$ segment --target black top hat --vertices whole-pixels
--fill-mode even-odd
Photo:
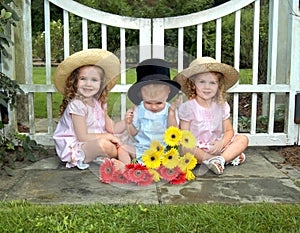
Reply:
[[[181,86],[177,82],[170,79],[170,71],[169,64],[165,61],[161,59],[154,58],[145,60],[139,64],[136,68],[137,78],[137,82],[130,87],[128,91],[128,97],[134,104],[138,105],[142,101],[142,97],[140,91],[143,86],[154,83],[165,84],[169,86],[171,91],[168,97],[167,101],[171,100],[179,91]]]

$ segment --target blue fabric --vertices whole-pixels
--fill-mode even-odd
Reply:
[[[149,149],[150,145],[153,140],[159,140],[164,146],[163,140],[163,136],[165,132],[168,127],[168,109],[170,105],[168,102],[165,107],[162,111],[156,113],[146,110],[142,101],[138,106],[136,110],[136,114],[134,114],[133,124],[139,132],[135,137],[136,141],[135,147],[136,145],[136,159],[141,163],[143,163],[141,159],[144,151]]]

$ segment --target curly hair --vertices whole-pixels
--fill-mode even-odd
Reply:
[[[224,75],[218,72],[211,72],[209,73],[214,73],[217,75],[218,79],[218,90],[216,96],[214,97],[217,102],[217,103],[221,104],[226,102],[226,93],[224,79]],[[196,74],[187,79],[185,84],[186,95],[188,99],[192,99],[196,98],[196,92],[195,79],[196,79],[198,74]]]
[[[82,99],[83,97],[78,94],[77,91],[77,86],[79,77],[79,73],[81,68],[87,66],[81,66],[73,71],[67,79],[66,79],[62,102],[59,109],[59,115],[62,116],[67,106],[71,101],[72,99],[77,98]],[[107,86],[105,82],[105,74],[104,70],[100,67],[99,66],[89,65],[91,66],[99,68],[99,74],[101,78],[101,85],[99,91],[96,95],[95,97],[101,104],[103,108],[106,103],[107,103],[109,90],[108,92],[107,87]]]

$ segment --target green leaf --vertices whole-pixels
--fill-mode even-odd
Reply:
[[[28,151],[32,149],[29,144],[25,141],[22,142],[22,146],[26,152],[27,151]]]
[[[15,145],[12,143],[10,142],[6,144],[7,149],[11,150],[15,150]]]
[[[1,95],[0,98],[0,105],[5,106],[3,107],[7,107],[7,105],[6,101],[1,98]]]
[[[11,18],[12,14],[11,12],[6,12],[4,16],[4,19],[8,19]]]
[[[15,134],[16,139],[18,139],[24,141],[26,140],[26,135],[17,133],[18,134]]]
[[[33,153],[29,152],[28,153],[28,160],[32,162],[35,162],[36,160],[35,155]]]
[[[9,6],[11,5],[5,4],[5,7],[7,11],[12,13],[13,20],[18,21],[19,21],[20,18],[14,9]]]
[[[1,47],[1,51],[4,56],[7,57],[9,55],[7,51],[4,47],[0,46]]]
[[[29,146],[33,148],[37,146],[37,144],[35,140],[31,140],[28,142]]]
[[[8,157],[8,164],[9,164],[11,168],[15,168],[16,166],[15,167],[15,162],[13,158],[12,157]]]
[[[6,166],[4,166],[4,170],[6,171],[9,176],[14,176],[14,172],[10,167]]]
[[[3,18],[5,17],[6,11],[4,8],[1,10],[1,14],[0,17]]]

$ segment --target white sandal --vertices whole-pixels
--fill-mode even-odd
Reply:
[[[225,159],[221,156],[216,156],[208,160],[202,162],[211,170],[211,171],[218,175],[222,174],[224,169],[225,169],[224,164],[225,166]]]
[[[232,165],[234,166],[237,166],[243,164],[246,159],[246,157],[244,153],[242,153],[235,158],[229,162],[227,163]]]

